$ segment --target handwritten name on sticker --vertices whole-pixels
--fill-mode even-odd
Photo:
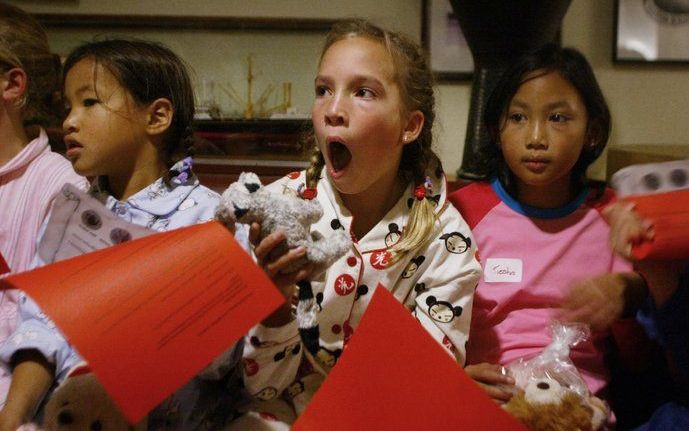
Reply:
[[[484,281],[488,283],[501,282],[510,282],[514,283],[522,281],[522,259],[498,258],[488,258],[484,267]]]

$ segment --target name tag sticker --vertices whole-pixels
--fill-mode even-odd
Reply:
[[[521,282],[523,273],[522,268],[522,259],[498,258],[488,258],[484,267],[484,281],[488,283],[495,282]]]

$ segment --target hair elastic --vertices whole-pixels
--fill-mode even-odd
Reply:
[[[414,191],[414,195],[416,199],[420,201],[421,200],[426,197],[426,189],[424,185],[419,185],[415,187]]]
[[[302,190],[301,196],[303,199],[310,200],[314,199],[317,195],[317,189],[315,188],[308,187]]]
[[[414,196],[417,200],[421,200],[424,198],[428,198],[432,196],[432,180],[427,175],[423,183],[416,186],[414,190]]]

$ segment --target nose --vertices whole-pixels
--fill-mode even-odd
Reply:
[[[69,110],[66,117],[63,122],[62,126],[65,133],[71,133],[77,131],[77,122],[76,115],[73,110]]]
[[[332,126],[338,126],[347,125],[348,119],[346,102],[342,95],[334,95],[330,100],[325,112],[325,121],[327,125]]]
[[[532,149],[547,149],[548,147],[545,131],[545,127],[542,121],[535,120],[531,122],[529,126],[528,140],[527,144],[527,148]]]

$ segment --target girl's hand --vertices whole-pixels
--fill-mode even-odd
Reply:
[[[645,283],[639,274],[632,272],[625,273],[608,273],[585,280],[573,284],[569,293],[562,304],[562,309],[559,318],[564,321],[574,321],[588,324],[595,331],[605,330],[610,327],[615,321],[636,310],[646,295]]]
[[[257,233],[260,227],[257,223],[251,225],[250,236],[250,241],[254,244],[258,243],[255,247],[254,251],[258,265],[262,267],[264,271],[279,289],[289,302],[294,295],[296,282],[306,279],[310,276],[313,269],[311,265],[307,265],[295,272],[284,274],[281,271],[293,263],[297,262],[305,256],[307,250],[303,247],[299,247],[290,250],[273,260],[268,260],[268,257],[273,250],[285,240],[285,234],[281,231],[277,231],[269,235],[259,242]]]
[[[642,219],[634,210],[633,205],[626,203],[617,203],[606,208],[602,213],[610,225],[611,229],[610,238],[610,243],[614,251],[626,258],[631,258],[631,249],[634,244],[644,241],[649,241],[653,239],[654,235],[653,225],[650,221]],[[648,284],[647,288],[657,306],[661,307],[675,292],[679,284],[679,274],[687,269],[688,261],[635,261],[635,269],[644,275]]]
[[[293,319],[291,309],[292,299],[295,295],[297,282],[312,277],[313,265],[307,265],[292,273],[282,274],[280,271],[292,263],[301,260],[307,251],[302,247],[295,248],[270,261],[267,259],[271,251],[285,240],[285,234],[281,231],[277,231],[261,240],[259,238],[260,226],[257,222],[251,225],[249,238],[251,243],[255,246],[254,252],[258,265],[262,267],[264,271],[283,294],[286,302],[263,321],[263,325],[270,327],[277,327],[285,325]]]
[[[628,259],[631,259],[631,250],[633,245],[645,241],[652,240],[654,235],[653,226],[650,221],[642,219],[635,211],[633,204],[623,202],[619,202],[605,208],[602,213],[611,228],[609,241],[613,250],[620,255]]]
[[[572,321],[586,323],[595,331],[605,329],[621,317],[625,306],[624,294],[625,283],[619,278],[618,274],[608,273],[573,284],[569,293],[562,305],[562,312],[560,319],[564,321]]]
[[[501,404],[509,401],[513,394],[506,386],[513,386],[515,383],[514,379],[504,373],[504,367],[496,364],[482,363],[474,365],[468,365],[464,368],[465,372],[485,390],[491,398]]]

